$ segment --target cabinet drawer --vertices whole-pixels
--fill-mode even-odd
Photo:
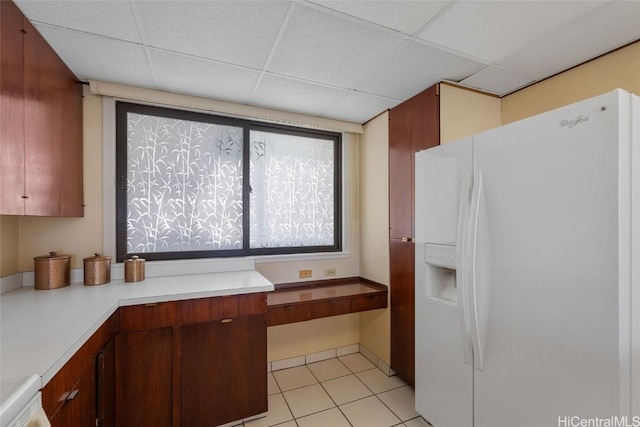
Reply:
[[[351,300],[348,298],[341,298],[339,299],[328,299],[320,301],[314,302],[311,305],[311,314],[312,318],[318,318],[351,313]]]
[[[126,332],[141,331],[176,326],[179,314],[179,307],[177,302],[163,302],[161,303],[155,303],[132,306],[120,307],[120,332]]]
[[[353,312],[363,311],[387,307],[387,293],[372,293],[370,294],[355,296],[351,300],[352,308],[351,306]]]
[[[234,318],[240,316],[256,314],[265,314],[267,309],[265,293],[251,293],[253,294],[235,295],[187,300],[181,301],[180,306],[180,314],[181,324],[193,324],[202,323],[219,320],[225,318]]]
[[[269,307],[268,312],[268,325],[272,326],[284,324],[309,320],[311,319],[311,308],[310,304],[303,303],[301,304],[290,304],[279,306]]]
[[[209,298],[203,298],[181,301],[180,306],[180,312],[181,324],[193,324],[204,323],[219,319],[221,318],[221,303],[220,298],[214,297]]]

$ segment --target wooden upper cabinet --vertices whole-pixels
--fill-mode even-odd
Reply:
[[[414,238],[414,231],[413,221],[414,201],[414,164],[416,152],[439,144],[439,85],[434,85],[417,95],[389,111],[389,168],[390,214],[390,239]]]
[[[61,161],[62,173],[60,177],[60,215],[68,217],[84,217],[83,167],[83,153],[82,98],[82,86],[71,73],[60,59],[59,66],[63,70],[61,83],[63,108],[59,109],[60,123],[67,123],[62,129],[62,141],[60,153],[63,153]]]
[[[21,13],[11,1],[0,1],[0,172],[0,214],[18,215],[24,213],[24,158],[23,141],[24,135],[23,64],[23,18]]]
[[[61,95],[57,65],[57,58],[46,42],[29,22],[25,19],[24,30],[24,116],[29,125],[24,128],[25,175],[25,215],[55,216],[59,214],[59,177],[61,173],[60,161],[62,144],[61,124],[58,120],[59,116],[58,99]]]
[[[48,44],[11,1],[1,1],[2,18],[0,27],[2,72],[0,76],[2,91],[2,119],[0,123],[2,179],[0,183],[0,214],[47,216],[83,216],[82,129],[82,101],[81,84]]]
[[[411,113],[411,128],[412,152],[416,152],[439,145],[440,137],[439,121],[440,113],[439,93],[438,84],[424,91],[415,97],[411,99],[412,106]]]
[[[411,151],[412,139],[411,129],[409,125],[412,116],[411,103],[406,102],[389,111],[389,183],[390,203],[389,210],[390,238],[399,239],[411,237],[411,208],[413,196],[411,190],[412,174],[412,155]]]

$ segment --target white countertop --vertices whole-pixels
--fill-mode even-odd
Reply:
[[[81,284],[73,284],[69,287],[52,290],[36,290],[32,287],[25,287],[3,294],[0,298],[0,386],[3,392],[0,396],[0,426],[11,420],[7,417],[11,411],[9,403],[15,400],[22,401],[15,395],[32,389],[23,385],[35,376],[39,377],[38,389],[44,387],[73,355],[119,306],[258,292],[273,291],[273,284],[256,271],[244,271],[146,278],[143,282],[127,283],[121,280],[98,286],[85,286]],[[33,394],[24,398],[32,398]]]

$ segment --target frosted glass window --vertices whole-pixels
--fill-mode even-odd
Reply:
[[[251,233],[250,248],[325,246],[334,244],[335,231],[334,226],[335,214],[334,171],[335,149],[334,140],[252,130],[250,134],[250,172],[251,176],[250,211]]]
[[[202,113],[122,102],[116,102],[116,257],[119,262],[138,254],[149,261],[160,260],[341,251],[341,137],[339,133],[266,124]]]
[[[241,249],[243,244],[243,195],[242,188],[243,142],[243,128],[131,113],[127,113],[127,253],[169,252],[232,249]]]

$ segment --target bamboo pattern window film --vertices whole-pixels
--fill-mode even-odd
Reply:
[[[316,137],[283,134],[276,131],[251,130],[250,160],[250,244],[251,248],[325,246],[332,246],[335,241],[335,174],[335,140]]]
[[[141,255],[148,260],[326,252],[341,250],[341,137],[339,133],[268,124],[195,112],[121,102],[116,103],[116,171],[118,187],[116,205],[116,248],[118,261],[123,261],[133,255]]]
[[[243,245],[243,127],[238,127],[127,112],[127,187],[126,253],[180,252],[189,251],[242,249]]]

